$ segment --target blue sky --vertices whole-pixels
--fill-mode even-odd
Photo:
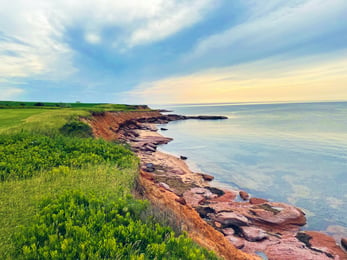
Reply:
[[[98,1],[84,0],[37,1],[19,0],[8,1],[0,0],[0,100],[22,100],[74,102],[148,103],[250,102],[293,101],[347,100],[347,0],[295,0],[291,1],[277,0],[262,1],[258,0],[129,0],[125,1],[103,0]]]

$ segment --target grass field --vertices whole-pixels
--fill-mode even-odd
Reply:
[[[138,159],[125,145],[90,138],[90,127],[77,121],[80,117],[90,116],[93,111],[100,111],[148,109],[144,107],[100,104],[79,104],[78,108],[67,108],[62,106],[54,108],[40,106],[33,108],[34,104],[27,104],[27,108],[17,108],[18,104],[10,102],[7,107],[0,109],[0,259],[153,259],[217,259],[214,254],[199,247],[184,235],[175,235],[171,228],[163,226],[147,217],[148,213],[142,214],[148,203],[136,200],[131,195],[138,172]],[[70,136],[63,136],[66,132]]]

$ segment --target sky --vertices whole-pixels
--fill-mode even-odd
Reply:
[[[125,1],[105,0],[0,0],[0,100],[71,102],[95,102],[141,104],[244,102],[326,101],[347,100],[347,0],[341,0],[173,0],[129,0]]]

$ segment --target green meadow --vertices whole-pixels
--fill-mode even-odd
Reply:
[[[93,112],[114,111],[126,111],[140,109],[135,106],[104,104],[73,104],[25,102],[0,102],[0,259],[217,259],[214,254],[196,245],[184,234],[175,234],[172,228],[158,223],[149,213],[149,202],[135,199],[132,194],[135,186],[139,162],[137,157],[123,144],[93,139],[89,126],[78,120],[82,117],[89,117]]]

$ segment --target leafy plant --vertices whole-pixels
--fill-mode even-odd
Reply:
[[[75,120],[67,123],[63,126],[60,129],[60,131],[63,135],[72,136],[84,138],[91,137],[93,136],[93,133],[91,127],[87,124],[83,122]]]
[[[85,139],[60,136],[51,137],[40,135],[33,135],[22,133],[13,135],[0,135],[0,181],[12,179],[28,178],[43,171],[49,171],[62,166],[73,168],[81,168],[90,165],[94,165],[106,163],[112,163],[121,168],[130,167],[134,159],[133,154],[123,146],[101,140],[96,140],[89,138]]]
[[[18,249],[14,256],[28,259],[121,259],[217,259],[215,255],[197,246],[184,235],[176,236],[170,228],[153,223],[145,223],[139,220],[140,213],[146,206],[145,202],[132,199],[130,196],[116,200],[110,200],[106,197],[96,196],[78,191],[70,191],[53,200],[48,198],[41,203],[40,211],[31,225],[22,229],[15,237],[15,242]]]

